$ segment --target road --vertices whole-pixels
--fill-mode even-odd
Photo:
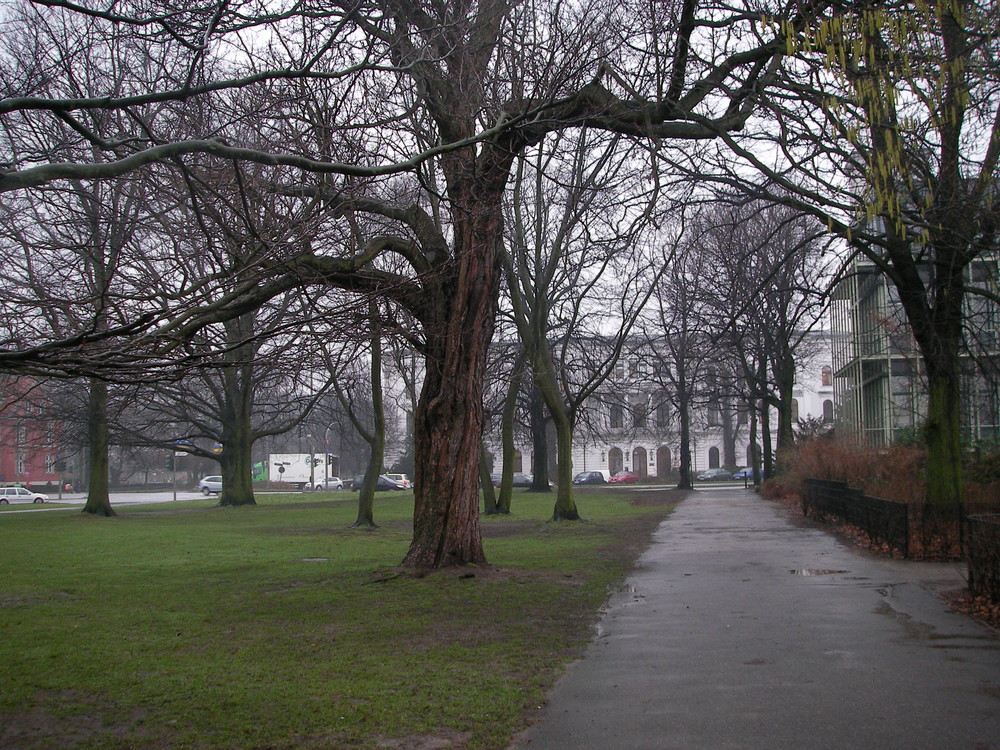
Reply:
[[[48,493],[50,500],[47,504],[15,503],[6,507],[0,514],[20,512],[36,512],[65,510],[83,506],[86,501],[86,494],[77,492],[73,493],[63,493],[61,500],[57,492]],[[112,507],[121,506],[146,504],[167,503],[173,502],[175,498],[172,491],[131,492],[110,492],[110,500]],[[176,501],[197,499],[203,497],[201,493],[195,490],[178,490],[176,494]]]

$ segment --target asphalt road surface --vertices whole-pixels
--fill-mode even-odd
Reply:
[[[586,656],[570,666],[537,714],[537,721],[511,747],[565,750],[620,748],[631,750],[842,750],[846,748],[889,750],[994,750],[1000,747],[1000,639],[995,632],[949,610],[940,592],[964,587],[964,565],[884,560],[846,546],[827,533],[788,518],[782,509],[742,489],[703,489],[691,494],[662,525],[624,588],[612,596]]]

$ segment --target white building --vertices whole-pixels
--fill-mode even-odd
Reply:
[[[656,477],[666,480],[676,479],[680,457],[680,428],[677,411],[668,388],[656,378],[647,356],[624,356],[600,391],[589,400],[578,421],[574,437],[573,472],[603,470],[613,473],[623,470],[635,471],[641,477]],[[691,450],[693,471],[722,467],[734,468],[751,464],[749,410],[745,401],[736,393],[710,393],[704,388],[695,398],[691,413]],[[807,354],[799,364],[793,394],[793,420],[812,420],[833,426],[834,414],[833,372],[828,336],[825,331],[808,335]],[[522,434],[516,438],[515,471],[531,473],[532,451],[530,437]],[[499,467],[500,443],[497,433],[487,435],[487,448],[495,457],[495,469]],[[556,440],[550,435],[549,456],[554,461]]]

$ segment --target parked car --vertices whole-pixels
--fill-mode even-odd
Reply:
[[[533,480],[533,475],[521,473],[513,473],[513,487],[528,488],[532,486]]]
[[[573,484],[605,484],[607,480],[601,471],[589,471],[585,472],[581,472],[574,476],[572,480]]]
[[[752,467],[745,467],[732,474],[732,479],[738,480],[753,479],[753,471]],[[765,476],[763,470],[761,470],[760,475],[762,478]]]
[[[638,482],[639,477],[637,473],[633,471],[619,471],[608,479],[608,483],[623,484],[629,484]]]
[[[408,489],[412,488],[412,482],[405,473],[387,473],[385,476],[403,484],[404,488]]]
[[[696,476],[696,479],[700,481],[721,481],[730,480],[732,477],[731,473],[725,469],[721,468],[712,468],[703,471]]]
[[[320,479],[315,482],[314,487],[315,490],[342,490],[344,487],[344,482],[339,477],[333,476],[324,479]]]
[[[403,484],[392,479],[385,475],[380,475],[377,479],[375,489],[376,491],[395,490],[403,490],[407,489]],[[354,491],[360,491],[364,480],[364,475],[357,475],[351,481],[351,485],[350,489]]]
[[[4,487],[0,489],[0,504],[8,504],[12,501],[17,502],[22,502],[43,503],[50,499],[48,495],[36,492],[23,487]]]
[[[531,486],[533,481],[533,475],[521,473],[514,473],[512,485],[514,487],[527,488]],[[498,473],[493,473],[491,476],[491,481],[495,487],[499,487],[502,479],[502,474]]]
[[[221,493],[222,487],[222,476],[206,476],[200,480],[197,488],[203,495],[207,496],[211,494],[217,494]]]

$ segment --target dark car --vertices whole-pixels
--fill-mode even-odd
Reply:
[[[513,478],[513,487],[527,488],[532,486],[533,480],[533,475],[521,473],[514,473]]]
[[[533,479],[532,474],[514,473],[512,479],[512,486],[517,487],[526,488],[531,487]],[[494,473],[491,476],[491,481],[495,487],[499,487],[502,479],[502,474]]]
[[[606,482],[604,475],[599,471],[588,471],[579,473],[573,477],[572,484],[605,484]]]
[[[732,474],[732,478],[736,480],[753,479],[753,471],[752,467],[745,467]],[[759,473],[762,479],[765,475],[762,469]]]
[[[377,479],[375,489],[376,491],[397,490],[403,490],[407,489],[403,484],[384,475],[380,475]],[[364,480],[364,475],[356,475],[350,482],[350,489],[354,491],[360,491]]]
[[[732,479],[732,474],[725,469],[721,468],[706,469],[697,475],[696,479],[700,481],[724,481]]]

